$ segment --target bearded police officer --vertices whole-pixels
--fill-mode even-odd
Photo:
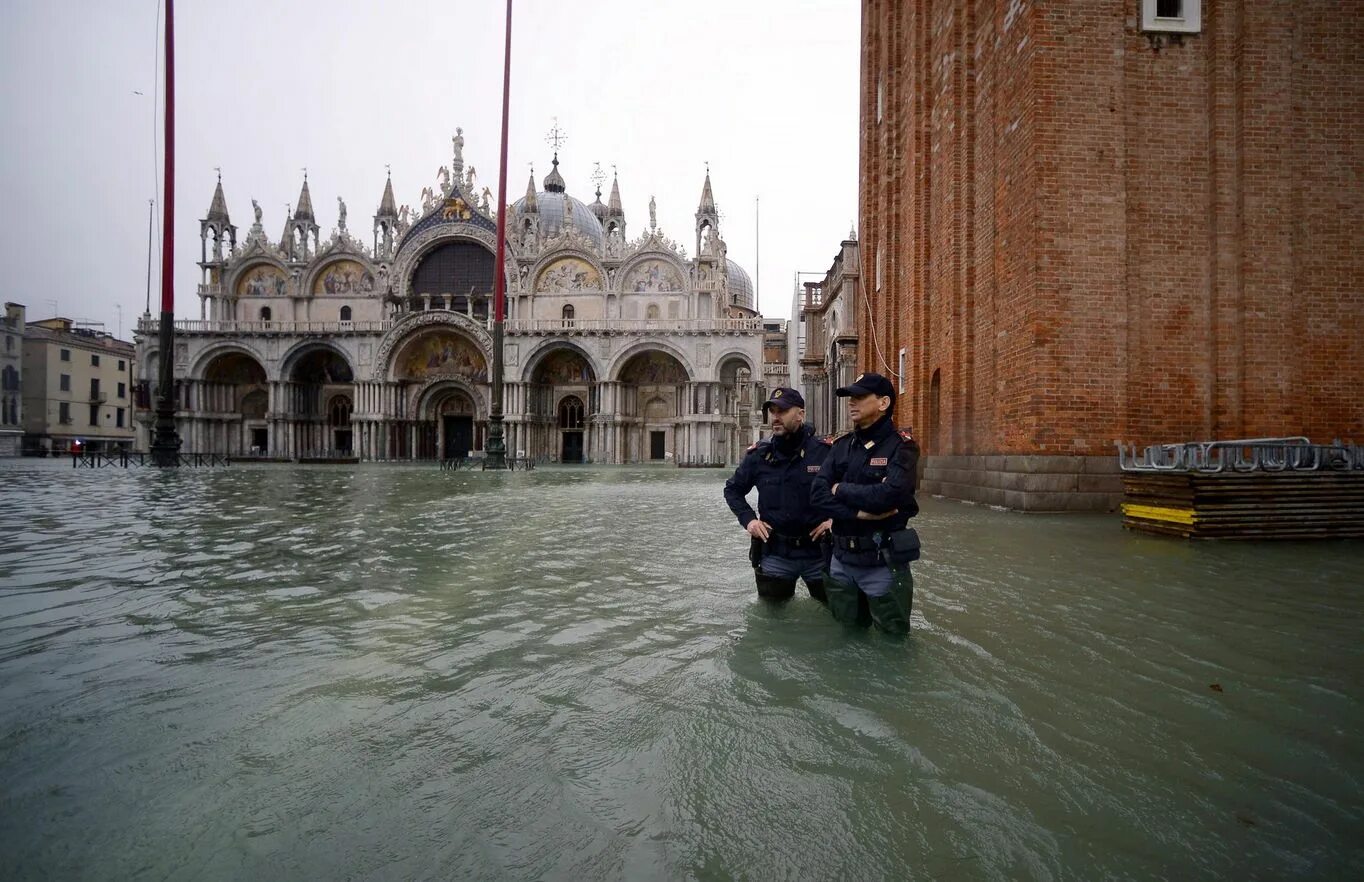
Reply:
[[[772,436],[750,447],[733,476],[725,483],[724,494],[728,505],[751,537],[750,558],[753,564],[759,597],[780,602],[793,597],[797,579],[802,577],[811,596],[824,602],[824,544],[831,522],[819,515],[810,503],[810,488],[830,448],[816,437],[812,428],[804,423],[804,399],[797,390],[783,387],[775,389],[763,406],[765,420],[770,423]],[[758,507],[761,514],[756,514],[744,497],[755,485],[758,489]]]
[[[905,524],[919,510],[914,496],[919,448],[908,431],[897,430],[892,418],[897,394],[888,378],[875,373],[863,373],[849,386],[838,388],[835,395],[848,398],[854,430],[831,441],[831,449],[812,487],[812,500],[821,513],[833,518],[834,547],[825,586],[831,613],[842,623],[866,627],[873,623],[888,634],[907,634],[914,586],[908,563],[919,556],[919,536]]]

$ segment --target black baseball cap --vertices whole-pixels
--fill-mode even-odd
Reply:
[[[856,397],[869,394],[873,395],[890,397],[893,403],[896,398],[896,391],[890,380],[880,374],[871,372],[858,375],[852,384],[836,389],[836,397]]]
[[[762,411],[765,415],[770,407],[775,407],[783,410],[795,407],[805,407],[805,402],[800,392],[792,388],[784,387],[777,387],[762,405]]]

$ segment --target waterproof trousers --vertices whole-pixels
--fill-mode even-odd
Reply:
[[[887,634],[902,635],[909,632],[913,592],[913,580],[909,565],[891,566],[884,563],[866,566],[845,563],[835,554],[825,578],[825,590],[830,611],[836,620],[846,625],[864,628],[874,624]]]

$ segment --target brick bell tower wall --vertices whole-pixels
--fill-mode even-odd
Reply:
[[[1151,36],[1139,29],[1140,0],[1072,0],[1063,4],[1007,0],[863,0],[861,93],[861,231],[863,271],[870,307],[860,318],[862,368],[896,374],[905,349],[899,422],[913,426],[926,453],[924,487],[932,492],[1026,510],[1110,509],[1121,499],[1113,444],[1303,434],[1318,440],[1364,437],[1364,281],[1359,234],[1364,216],[1364,2],[1203,2],[1200,34]]]

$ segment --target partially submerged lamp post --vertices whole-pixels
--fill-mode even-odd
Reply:
[[[501,154],[499,177],[494,294],[493,363],[492,392],[485,469],[507,469],[506,449],[503,431],[504,358],[505,288],[506,223],[507,207],[506,197],[509,111],[509,95],[512,7],[512,0],[506,0],[506,30],[504,56],[504,83],[502,107]]]
[[[176,467],[181,441],[175,428],[174,359],[173,231],[174,227],[174,60],[173,0],[167,0],[165,29],[165,130],[162,273],[161,284],[162,292],[159,331],[159,354],[158,391],[153,439],[151,445],[152,462],[157,466]]]

